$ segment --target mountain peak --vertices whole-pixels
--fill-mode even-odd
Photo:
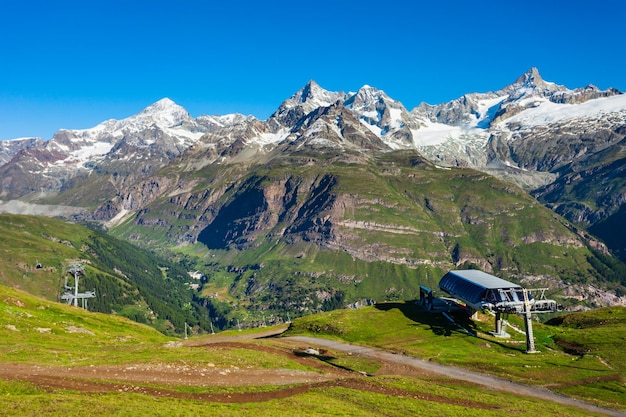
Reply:
[[[380,98],[388,98],[388,96],[383,92],[385,91],[380,90],[375,87],[365,84],[357,91],[356,95],[366,96]]]
[[[329,92],[321,87],[314,80],[310,80],[300,91],[299,98],[299,102],[304,103],[308,100],[322,99],[327,96]],[[322,101],[327,101],[326,99]]]
[[[169,112],[169,111],[182,109],[182,107],[177,104],[172,100],[166,97],[165,97],[150,105],[140,112],[146,114],[151,113],[149,114],[156,113]]]
[[[311,79],[306,84],[304,88],[306,89],[313,90],[322,90],[322,89],[316,81]]]
[[[517,85],[523,87],[528,87],[532,88],[537,87],[546,87],[548,84],[543,79],[539,73],[539,71],[536,67],[532,67],[521,76],[517,79],[514,85]]]
[[[147,117],[153,119],[157,124],[161,124],[169,127],[180,123],[183,121],[191,118],[187,111],[181,106],[177,104],[172,100],[166,97],[161,99],[142,110],[138,116],[142,118]]]
[[[558,92],[564,92],[568,91],[566,87],[558,85],[552,82],[546,82],[541,76],[537,68],[536,67],[532,67],[522,75],[512,84],[496,93],[500,95],[507,95],[508,97],[506,101],[511,102],[517,101],[523,98],[532,96],[548,98]]]
[[[281,106],[283,109],[287,109],[295,107],[302,107],[306,114],[318,107],[326,107],[330,106],[339,100],[343,100],[345,95],[342,93],[333,92],[326,90],[321,87],[314,81],[310,80],[303,88],[298,91],[289,99],[284,102]]]

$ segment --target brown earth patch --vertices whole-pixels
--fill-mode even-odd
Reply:
[[[385,386],[368,380],[364,377],[355,377],[314,382],[307,382],[274,390],[266,391],[227,393],[189,393],[179,392],[169,385],[159,388],[116,382],[120,374],[114,374],[110,380],[97,380],[99,372],[111,373],[111,367],[90,367],[93,379],[88,379],[84,372],[76,373],[77,369],[43,367],[19,364],[0,364],[0,379],[27,381],[48,392],[59,390],[72,390],[96,394],[118,392],[128,392],[163,398],[186,399],[209,402],[232,403],[259,402],[285,398],[304,393],[314,389],[330,389],[339,387],[348,389],[371,392],[398,397],[450,404],[471,408],[484,409],[497,409],[495,406],[464,399],[449,398],[428,393],[416,392]],[[148,384],[154,383],[154,372],[135,371],[132,381]],[[268,370],[263,378],[265,384],[269,385],[285,383],[283,378]],[[175,385],[195,385],[195,380],[183,372]],[[224,375],[218,377],[212,376],[210,380],[212,386],[226,385],[219,381]],[[159,380],[164,381],[170,379],[162,375]]]
[[[215,366],[203,366],[165,363],[113,365],[103,365],[83,367],[50,367],[24,364],[0,363],[0,378],[28,382],[46,391],[71,390],[94,394],[117,392],[130,392],[156,397],[186,399],[211,402],[232,403],[259,402],[290,397],[316,389],[342,388],[379,393],[385,395],[451,404],[480,409],[493,409],[493,406],[464,399],[447,398],[428,393],[410,391],[383,385],[366,377],[360,373],[334,366],[314,356],[298,354],[310,347],[298,342],[276,339],[272,346],[241,338],[214,338],[209,341],[189,343],[189,347],[211,351],[235,349],[249,349],[284,356],[314,370],[220,368]],[[411,367],[382,361],[380,370],[375,375],[425,376],[429,373]],[[185,393],[175,389],[182,386],[205,387],[242,387],[240,392],[218,393]],[[245,392],[247,387],[263,387],[275,387],[267,390]]]

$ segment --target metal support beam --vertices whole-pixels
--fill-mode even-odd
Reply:
[[[525,322],[526,344],[527,348],[525,353],[536,353],[533,330],[532,325],[531,308],[529,300],[528,290],[524,289],[523,291],[524,299],[524,318]]]
[[[511,336],[506,331],[507,324],[508,314],[497,311],[495,314],[496,315],[495,324],[495,330],[489,333],[495,337],[502,338],[508,338]]]

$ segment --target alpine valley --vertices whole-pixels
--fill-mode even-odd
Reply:
[[[48,141],[35,138],[0,141],[0,213],[59,217],[70,222],[96,224],[110,237],[124,240],[183,265],[198,279],[190,284],[196,301],[203,300],[224,327],[264,320],[280,320],[317,311],[386,300],[418,298],[420,284],[436,289],[440,277],[450,269],[478,268],[532,288],[549,287],[548,294],[570,309],[626,304],[626,236],[626,95],[614,89],[600,90],[592,85],[574,90],[543,80],[534,67],[511,84],[495,92],[467,94],[450,102],[436,105],[422,104],[410,111],[382,91],[367,85],[352,93],[326,91],[312,80],[284,102],[266,121],[238,114],[194,117],[166,97],[127,119],[106,121],[88,130],[60,130]],[[23,276],[29,265],[3,271],[2,281],[20,285],[10,274]],[[12,250],[3,246],[2,263],[11,264]],[[110,276],[129,276],[121,269],[110,269]]]

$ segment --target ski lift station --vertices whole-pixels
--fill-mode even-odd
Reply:
[[[528,354],[535,352],[534,340],[532,328],[531,313],[537,313],[556,312],[558,307],[556,302],[545,298],[545,288],[535,289],[526,289],[516,284],[478,270],[457,270],[446,273],[439,282],[440,289],[454,298],[464,303],[472,312],[487,310],[495,313],[496,318],[495,329],[491,334],[497,337],[510,337],[506,332],[506,319],[510,313],[523,315],[525,319],[527,350]]]

